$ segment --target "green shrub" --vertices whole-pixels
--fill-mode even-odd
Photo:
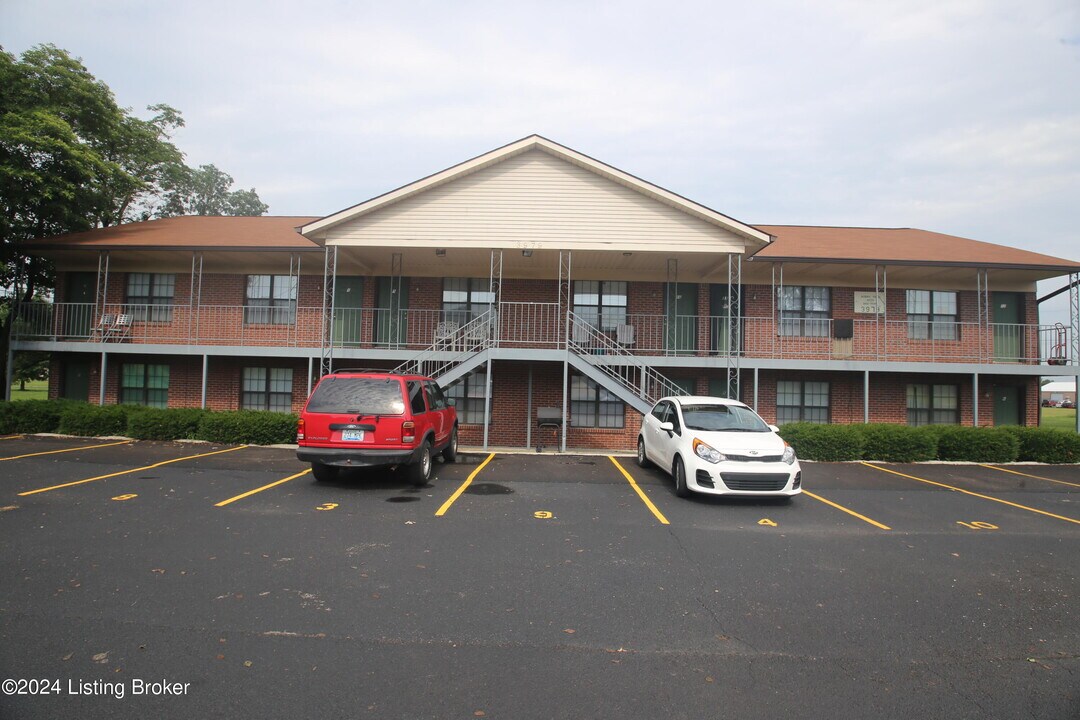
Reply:
[[[868,460],[903,463],[933,460],[937,454],[938,435],[924,428],[920,428],[891,424],[863,424],[851,426],[863,436],[864,444],[861,458]]]
[[[62,411],[73,402],[66,400],[28,400],[16,402],[0,402],[0,434],[23,433],[46,433],[57,432]]]
[[[200,422],[206,412],[200,409],[179,408],[167,409],[145,408],[138,412],[129,413],[127,431],[128,436],[139,439],[162,440],[193,439],[197,437]]]
[[[943,460],[966,461],[986,463],[1014,462],[1018,458],[1020,444],[1016,433],[1006,428],[993,428],[946,426],[938,432],[938,459]]]
[[[198,427],[198,439],[219,443],[268,445],[295,443],[298,418],[295,414],[264,411],[237,411],[235,412],[209,412],[204,415]]]
[[[861,458],[864,441],[862,434],[852,425],[842,425],[807,423],[789,423],[781,427],[780,436],[793,446],[798,459],[829,462],[857,460]]]
[[[127,429],[129,409],[131,406],[108,405],[104,406],[92,405],[84,403],[72,403],[61,411],[58,432],[66,434],[84,436],[101,436],[124,435]]]
[[[1056,429],[1013,426],[1007,429],[1018,438],[1019,446],[1018,460],[1059,464],[1080,462],[1080,436],[1074,432]]]

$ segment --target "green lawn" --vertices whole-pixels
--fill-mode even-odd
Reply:
[[[1042,412],[1040,426],[1046,428],[1052,428],[1072,431],[1076,431],[1076,409],[1052,408],[1044,407],[1040,409]]]
[[[19,390],[19,383],[15,383],[12,387],[11,392],[11,401],[24,400],[47,399],[48,395],[48,380],[41,380],[39,381],[28,381],[26,384],[26,390]]]

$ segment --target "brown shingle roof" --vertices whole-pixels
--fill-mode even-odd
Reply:
[[[1002,266],[1036,268],[1063,268],[1080,269],[1080,263],[1029,251],[924,230],[908,228],[879,228],[754,225],[776,237],[775,241],[757,253],[754,259],[829,262],[880,263],[981,266]]]
[[[25,244],[28,249],[115,249],[132,248],[273,249],[312,250],[321,247],[296,232],[296,228],[318,218],[268,216],[248,217],[184,216],[171,218],[126,224],[32,241]]]

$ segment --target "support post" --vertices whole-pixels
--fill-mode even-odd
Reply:
[[[102,351],[101,356],[100,371],[99,394],[99,406],[104,406],[105,402],[107,369],[107,353]]]
[[[484,420],[483,445],[483,449],[487,450],[489,443],[489,435],[491,404],[492,366],[492,361],[489,351],[486,366],[485,388],[484,401],[485,399]]]
[[[390,325],[392,329],[389,337],[392,347],[398,347],[408,343],[408,330],[402,310],[401,304],[402,300],[403,266],[403,258],[402,253],[393,253],[391,260],[390,293]]]
[[[327,245],[324,250],[324,271],[322,317],[321,340],[321,351],[320,370],[322,376],[328,374],[332,371],[333,350],[334,314],[335,316],[334,298],[336,283],[338,246]]]
[[[312,389],[312,381],[313,369],[314,357],[310,355],[308,359],[307,380],[307,396],[310,397]]]
[[[99,317],[105,313],[107,300],[108,284],[109,262],[109,251],[99,251],[99,257],[97,283],[95,291],[95,311]],[[93,321],[96,326],[97,321],[94,317]]]
[[[863,420],[864,424],[869,424],[869,402],[870,380],[870,370],[864,370],[863,395],[863,414],[864,416]]]
[[[4,396],[4,401],[11,401],[11,388],[13,380],[13,361],[14,353],[9,340],[7,356],[6,374]]]
[[[202,360],[201,393],[201,407],[204,411],[206,408],[207,385],[208,373],[208,355],[203,353]]]
[[[759,395],[759,368],[755,367],[753,371],[754,386],[753,391],[753,408],[755,412],[758,412]]]
[[[571,273],[572,269],[572,253],[568,249],[564,254],[560,250],[560,303],[564,317],[564,329],[563,342],[564,353],[562,391],[562,415],[560,449],[562,453],[566,451],[567,428],[569,424],[568,409],[568,388],[570,343],[571,339],[570,328],[570,318],[572,299]]]
[[[532,403],[533,397],[532,393],[533,377],[533,366],[530,362],[528,366],[527,383],[527,405],[526,428],[526,448],[532,447],[531,438],[531,434],[532,418],[533,414],[532,409]]]
[[[973,427],[979,427],[979,378],[978,373],[974,373],[973,378]]]
[[[495,322],[492,332],[492,338],[496,346],[498,345],[499,333],[499,324],[497,314],[501,301],[501,288],[503,261],[503,251],[492,249],[491,254],[489,272],[489,318]]]

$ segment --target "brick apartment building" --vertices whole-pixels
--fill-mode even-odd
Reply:
[[[633,448],[641,414],[661,395],[690,393],[740,397],[770,422],[1037,424],[1040,375],[1077,376],[1077,288],[1073,285],[1071,326],[1040,326],[1035,281],[1062,276],[1080,279],[1080,263],[922,230],[748,225],[539,136],[531,136],[327,217],[182,217],[101,229],[34,242],[25,251],[50,257],[58,269],[55,302],[20,307],[11,348],[51,352],[50,397],[217,409],[300,410],[316,379],[332,367],[406,368],[435,376],[457,401],[463,443],[514,447]]]

